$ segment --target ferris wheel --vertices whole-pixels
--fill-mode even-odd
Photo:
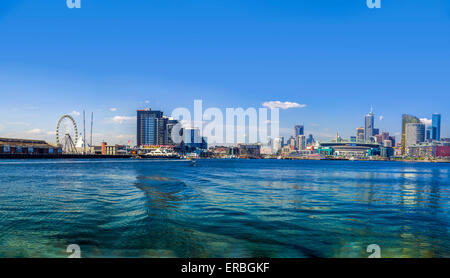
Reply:
[[[63,115],[59,120],[57,124],[56,133],[56,143],[61,146],[64,153],[76,153],[76,146],[78,139],[78,129],[75,121],[72,116],[68,115]]]

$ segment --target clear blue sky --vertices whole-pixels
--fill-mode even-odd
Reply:
[[[442,114],[442,137],[450,137],[450,0],[382,0],[382,9],[368,9],[364,0],[158,0],[130,0],[124,1],[82,0],[82,9],[68,9],[64,0],[0,0],[0,136],[42,138],[54,141],[52,133],[61,114],[86,111],[95,113],[95,131],[97,141],[105,139],[113,143],[122,143],[135,137],[135,121],[112,121],[115,116],[134,117],[137,109],[147,106],[169,113],[176,107],[192,108],[194,99],[203,99],[205,107],[260,107],[264,101],[289,101],[308,105],[304,108],[282,110],[280,115],[282,135],[290,135],[295,124],[305,123],[305,131],[324,139],[339,131],[345,138],[354,134],[356,128],[363,125],[364,116],[373,105],[377,118],[375,125],[382,130],[399,134],[401,127],[401,113],[409,113],[425,119],[437,112]],[[76,119],[81,124],[81,116]]]

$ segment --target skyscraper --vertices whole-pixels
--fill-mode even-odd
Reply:
[[[295,137],[296,139],[298,135],[304,135],[304,126],[302,125],[296,125],[295,128]]]
[[[440,141],[441,121],[441,115],[436,113],[432,115],[432,134],[431,136],[433,140]]]
[[[306,148],[306,136],[304,135],[299,135],[296,137],[297,143],[296,141],[297,149],[300,150],[305,150]]]
[[[370,141],[370,139],[374,134],[373,135],[374,123],[374,115],[372,109],[371,112],[365,116],[365,140],[366,142]]]
[[[421,123],[420,119],[416,117],[411,115],[403,114],[402,117],[402,141],[401,139],[402,147],[401,152],[403,155],[406,154],[406,125],[409,123]]]
[[[406,135],[405,137],[406,147],[426,141],[425,140],[425,124],[419,123],[409,123],[407,124],[406,125]]]
[[[432,132],[433,128],[434,127],[430,126],[426,128],[426,140],[431,140],[432,138]]]
[[[167,121],[163,117],[163,112],[159,111],[153,111],[149,109],[139,110],[137,112],[137,146],[148,145],[160,145],[164,144],[165,124],[163,123]]]
[[[306,142],[309,146],[309,144],[314,144],[315,142],[315,140],[312,134],[309,134],[309,135]]]
[[[172,135],[172,131],[175,125],[178,124],[178,120],[170,119],[170,117],[167,121],[167,123],[165,131],[165,140],[164,140],[166,145],[175,145],[175,143],[173,140]],[[179,134],[177,135],[181,136],[181,134]],[[181,133],[181,131],[179,132]]]

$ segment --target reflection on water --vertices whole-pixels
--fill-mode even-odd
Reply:
[[[449,164],[378,162],[246,160],[198,160],[194,168],[189,161],[118,161],[114,160],[94,161],[44,161],[0,161],[0,257],[65,257],[67,245],[75,243],[81,246],[83,256],[90,257],[367,257],[366,248],[369,244],[381,245],[382,257],[450,257],[450,203]]]

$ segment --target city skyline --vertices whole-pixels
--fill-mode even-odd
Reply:
[[[145,1],[107,6],[101,3],[89,2],[80,9],[72,10],[51,1],[5,1],[0,5],[0,91],[3,98],[0,104],[0,133],[2,137],[36,138],[53,141],[57,118],[70,112],[80,125],[82,110],[95,113],[94,142],[126,143],[130,139],[135,142],[135,110],[150,107],[168,114],[178,106],[192,109],[193,99],[202,99],[207,107],[244,107],[260,107],[267,102],[271,104],[290,102],[280,112],[280,135],[289,138],[295,125],[304,124],[304,134],[313,134],[318,140],[333,139],[337,132],[347,138],[355,135],[355,128],[364,127],[363,117],[374,107],[374,126],[400,139],[402,114],[411,114],[431,122],[432,113],[442,114],[441,137],[450,137],[449,88],[447,83],[450,42],[448,35],[450,4],[440,1],[391,3],[376,11],[368,9],[363,1],[300,3],[290,3],[280,6],[274,1],[256,4],[249,1],[222,4],[200,1],[176,7],[167,3]],[[432,51],[423,52],[424,47],[432,47]]]

